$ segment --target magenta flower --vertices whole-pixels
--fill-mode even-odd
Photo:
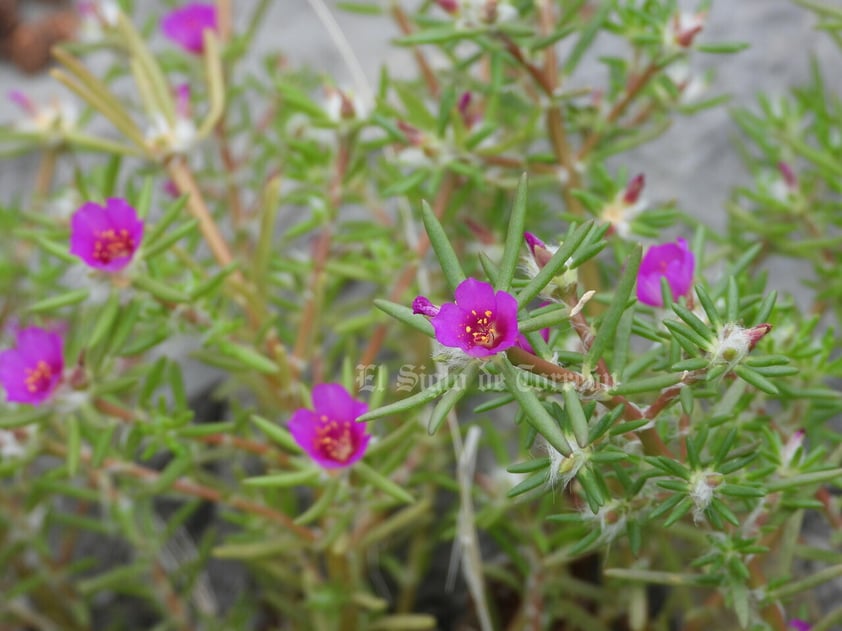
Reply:
[[[813,626],[803,620],[799,619],[793,619],[789,621],[789,627],[798,631],[809,631]]]
[[[337,468],[349,466],[361,459],[371,438],[366,432],[366,425],[355,420],[369,409],[366,403],[354,399],[340,384],[321,384],[314,387],[312,394],[314,410],[302,408],[295,411],[288,424],[290,432],[297,443],[316,463],[325,468]]]
[[[48,399],[61,381],[64,368],[63,353],[63,341],[60,334],[35,327],[31,327],[19,330],[16,335],[16,347],[0,352],[0,381],[6,391],[7,401],[12,402],[39,405]]]
[[[161,31],[166,37],[180,46],[188,52],[199,55],[203,53],[204,49],[203,34],[205,30],[217,31],[217,20],[216,7],[211,4],[193,2],[173,10],[168,13],[161,19],[160,24]]]
[[[135,210],[125,200],[118,198],[108,198],[104,207],[92,202],[85,203],[75,212],[71,219],[70,252],[80,258],[91,267],[109,272],[117,272],[126,267],[139,247],[143,236],[144,222],[139,219]]]
[[[670,243],[650,247],[645,254],[639,269],[637,279],[637,297],[643,303],[654,306],[663,306],[663,300],[661,292],[661,278],[666,277],[674,300],[687,295],[691,288],[694,274],[695,260],[684,239],[679,238],[676,243]]]
[[[512,295],[504,291],[495,292],[493,287],[489,284],[469,277],[455,289],[455,303],[447,303],[436,309],[424,296],[417,297],[413,302],[413,312],[430,316],[435,332],[436,339],[444,346],[459,348],[472,357],[485,357],[501,352],[515,345],[518,339],[517,302]]]

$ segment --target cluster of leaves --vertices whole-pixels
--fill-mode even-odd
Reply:
[[[529,628],[559,620],[568,629],[657,628],[739,625],[784,631],[787,612],[815,613],[813,602],[794,612],[793,598],[842,573],[842,558],[798,541],[804,514],[822,514],[838,531],[841,438],[830,422],[842,415],[842,399],[830,380],[842,372],[832,329],[819,330],[820,314],[839,307],[841,289],[824,254],[836,248],[838,172],[830,129],[842,120],[817,83],[780,116],[738,118],[761,147],[765,168],[797,155],[812,166],[792,204],[741,191],[734,204],[735,231],[724,237],[696,226],[690,245],[698,260],[694,292],[654,310],[633,299],[642,248],[636,241],[688,223],[672,205],[650,209],[630,219],[632,236],[619,234],[610,218],[629,178],[604,164],[660,134],[673,118],[722,101],[687,102],[684,84],[668,72],[698,53],[734,52],[740,46],[677,41],[677,4],[669,0],[514,2],[516,20],[465,25],[430,1],[411,14],[394,2],[390,12],[419,65],[419,77],[399,81],[383,71],[376,92],[357,101],[322,77],[288,68],[275,54],[251,74],[240,66],[270,3],[263,0],[240,33],[208,37],[202,58],[149,49],[152,20],[138,31],[123,18],[99,43],[60,50],[57,75],[87,106],[78,128],[44,133],[5,128],[0,138],[15,151],[39,149],[43,167],[33,196],[2,208],[2,326],[23,320],[64,327],[79,398],[74,406],[5,409],[0,428],[30,435],[24,455],[0,461],[5,488],[0,500],[0,621],[42,629],[119,628],[122,605],[160,628],[250,628],[262,623],[292,629],[417,629],[437,626],[421,584],[441,582],[430,559],[442,543],[460,542],[462,571],[475,611],[459,615],[487,628]],[[437,362],[435,383],[407,396],[397,376],[429,367],[431,324],[407,306],[419,289],[442,303],[465,276],[484,278],[518,299],[520,328],[532,346],[482,361],[461,357]],[[367,393],[373,441],[361,463],[330,476],[304,456],[284,425],[293,410],[308,404],[312,385],[330,380]],[[136,270],[118,283],[76,273],[80,263],[68,254],[65,202],[125,196],[148,222]],[[766,289],[761,258],[771,249],[814,261],[823,303],[815,315]],[[187,152],[162,150],[141,130],[157,115],[174,107],[169,87],[187,76],[196,112],[197,143]],[[518,266],[524,229],[561,238],[553,257],[530,279]],[[187,356],[215,370],[214,406],[198,405],[194,393]],[[616,39],[628,54],[600,58],[608,74],[600,86],[587,79],[597,37]],[[774,328],[749,352],[729,352],[729,339],[770,322]],[[88,48],[110,50],[114,64],[101,78],[85,68]],[[549,307],[537,303],[561,274],[576,278]],[[828,566],[804,580],[794,574],[799,560],[821,559]],[[220,588],[220,576],[234,569],[254,588]],[[788,233],[755,216],[770,209],[788,216]],[[822,233],[802,249],[787,235],[795,228]],[[127,560],[118,564],[89,550],[104,541]],[[368,14],[385,12],[377,4],[354,2],[344,8]],[[475,440],[490,456],[474,477]],[[55,163],[66,165],[72,177],[53,183]],[[815,133],[786,132],[806,118]],[[166,200],[165,181],[172,180],[181,196]],[[486,535],[494,554],[483,555],[478,534]],[[185,355],[175,351],[177,338],[190,340]],[[324,103],[339,95],[340,116]],[[105,120],[109,131],[82,131]],[[816,628],[832,628],[833,611]]]

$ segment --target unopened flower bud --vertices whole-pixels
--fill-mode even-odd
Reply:
[[[674,16],[671,30],[672,38],[675,44],[682,48],[688,48],[692,45],[695,38],[704,28],[705,18],[705,14],[701,13],[693,14],[681,13]]]
[[[433,305],[429,299],[423,296],[418,296],[413,300],[412,305],[413,313],[423,315],[430,317],[434,317],[438,315],[440,307]]]
[[[524,232],[524,239],[530,251],[531,256],[525,257],[526,271],[529,276],[534,278],[547,264],[558,249],[558,247],[546,245],[542,240],[532,233]],[[541,294],[544,298],[552,300],[558,299],[557,292],[565,293],[578,282],[578,275],[575,269],[570,270],[565,267],[561,273],[553,278]]]
[[[445,11],[450,14],[456,14],[459,9],[459,4],[458,0],[436,0],[436,4]]]
[[[397,126],[404,135],[408,143],[409,144],[416,147],[422,147],[425,143],[424,133],[416,127],[404,121],[400,120],[397,122]]]
[[[470,91],[465,91],[460,97],[457,107],[459,113],[465,126],[470,129],[480,121],[481,115],[477,104]]]
[[[747,331],[749,339],[749,345],[748,350],[750,351],[754,349],[758,342],[770,332],[773,327],[771,324],[763,323],[753,327]]]
[[[634,205],[638,200],[645,185],[645,176],[641,173],[630,180],[627,185],[622,200],[628,205]]]
[[[785,184],[790,191],[794,191],[798,189],[798,179],[792,167],[787,163],[782,161],[778,163],[778,168]]]

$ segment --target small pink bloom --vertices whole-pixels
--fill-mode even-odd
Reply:
[[[421,314],[430,317],[434,317],[438,315],[440,308],[432,304],[430,300],[423,296],[417,296],[413,301],[412,306],[414,314]]]
[[[694,254],[688,248],[686,240],[679,238],[676,243],[670,243],[650,247],[645,254],[639,269],[637,279],[637,297],[643,303],[654,306],[663,306],[663,300],[661,292],[661,277],[666,278],[672,293],[673,299],[677,299],[688,294],[692,286],[695,264]]]
[[[5,389],[8,401],[36,405],[40,405],[50,397],[61,381],[64,368],[63,353],[63,341],[60,334],[35,327],[28,327],[17,332],[15,348],[0,352],[0,381]]]
[[[160,27],[164,35],[187,51],[194,54],[202,54],[204,50],[203,34],[205,30],[217,31],[217,20],[216,7],[211,4],[193,2],[168,12],[161,20]]]
[[[803,620],[799,619],[793,619],[789,621],[789,627],[798,631],[810,631],[813,626]]]
[[[371,438],[366,432],[366,425],[355,420],[368,411],[367,404],[352,398],[342,386],[337,384],[319,384],[313,390],[312,395],[314,410],[302,408],[295,411],[287,425],[295,441],[316,463],[325,468],[337,468],[349,466],[361,459]]]
[[[455,303],[445,303],[431,319],[438,342],[445,346],[459,348],[472,357],[487,357],[505,350],[516,344],[518,336],[517,302],[512,295],[504,291],[495,292],[493,287],[489,284],[469,277],[455,289]],[[423,297],[419,297],[413,302],[414,307],[419,304],[419,299],[430,303]]]
[[[91,267],[109,272],[117,272],[126,267],[139,247],[143,236],[143,221],[139,219],[135,210],[125,200],[118,198],[108,198],[104,207],[92,202],[85,203],[75,212],[71,219],[70,252],[80,258]]]

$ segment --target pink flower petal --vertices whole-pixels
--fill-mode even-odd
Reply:
[[[198,55],[203,53],[204,49],[203,34],[205,30],[218,30],[216,9],[214,5],[196,2],[187,4],[168,13],[161,19],[160,26],[162,33],[169,39],[180,46],[186,51]]]

